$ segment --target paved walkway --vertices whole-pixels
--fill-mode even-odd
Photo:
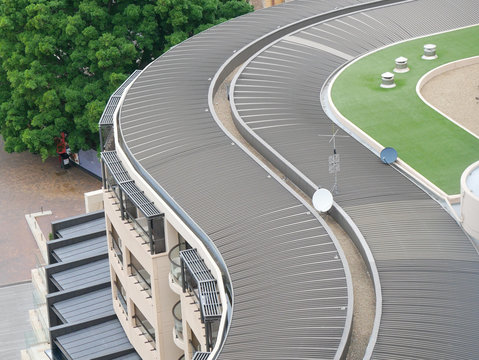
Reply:
[[[54,215],[37,218],[40,226],[47,237],[50,230],[50,222],[57,219],[80,214],[85,211],[83,193],[101,188],[99,181],[77,168],[62,170],[57,159],[49,159],[43,163],[38,155],[34,155],[29,153],[9,154],[3,150],[3,141],[0,137],[0,230],[0,285],[10,284],[31,279],[30,271],[37,263],[36,257],[40,258],[37,246],[29,229],[24,215],[43,210],[51,210]]]

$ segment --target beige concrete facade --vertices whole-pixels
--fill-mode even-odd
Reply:
[[[85,202],[85,212],[88,213],[98,211],[103,209],[103,191],[104,190],[101,189],[89,192],[88,192],[84,194]]]
[[[177,359],[183,356],[187,360],[191,359],[195,350],[191,344],[200,343],[201,351],[205,351],[206,343],[205,327],[201,320],[199,308],[195,296],[187,292],[183,293],[181,285],[178,280],[178,268],[172,265],[168,255],[169,251],[179,244],[180,234],[179,229],[186,230],[184,225],[173,216],[165,215],[164,223],[166,252],[158,254],[151,255],[149,244],[140,236],[131,223],[121,218],[120,206],[114,192],[105,190],[103,194],[103,198],[106,221],[114,309],[130,341],[143,360]],[[191,232],[185,230],[180,237],[193,247],[202,245],[199,240],[192,238]],[[154,340],[138,323],[138,311],[148,323],[147,327],[154,331]],[[173,309],[179,300],[181,308],[181,325],[175,326],[175,319],[173,315]],[[137,271],[143,273],[143,277],[138,275]],[[176,275],[172,276],[172,268]]]

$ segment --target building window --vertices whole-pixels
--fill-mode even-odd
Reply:
[[[126,292],[123,286],[116,275],[115,276],[116,296],[116,298],[120,303],[125,313],[128,315],[126,297]]]
[[[148,322],[146,318],[141,312],[135,305],[134,308],[135,315],[134,316],[135,322],[135,326],[138,327],[142,331],[142,335],[143,335],[149,340],[147,341],[152,343],[153,347],[155,347],[155,331],[152,325]]]
[[[112,229],[110,233],[112,241],[112,248],[120,261],[123,265],[123,260],[122,243],[121,239],[118,234],[115,228],[112,225]]]
[[[130,253],[130,262],[129,266],[131,270],[131,276],[134,276],[137,281],[146,293],[151,297],[151,279],[150,275],[144,268],[134,255]]]
[[[196,352],[200,352],[201,350],[201,345],[199,341],[193,332],[191,332],[191,340],[189,340],[190,350],[193,355]]]

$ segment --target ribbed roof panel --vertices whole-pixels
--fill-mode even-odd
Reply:
[[[479,273],[479,258],[470,241],[453,219],[433,200],[392,167],[384,166],[377,157],[343,131],[339,131],[336,140],[336,148],[341,157],[341,170],[338,176],[339,194],[334,198],[348,213],[364,235],[374,255],[379,272],[383,294],[383,312],[377,344],[373,355],[374,359],[431,359],[478,358],[479,352],[475,338],[479,328],[476,306],[479,302],[479,291],[474,287]],[[242,73],[235,88],[235,100],[239,113],[246,125],[316,184],[332,189],[334,177],[328,173],[328,156],[332,154],[331,136],[332,124],[322,109],[319,96],[320,89],[331,73],[346,62],[343,53],[356,57],[376,48],[413,37],[479,23],[479,10],[475,1],[419,0],[393,6],[366,11],[326,22],[295,34],[295,38],[286,38],[255,57]]]
[[[156,60],[137,79],[129,90],[121,109],[120,122],[124,141],[138,164],[151,175],[155,182],[161,185],[213,241],[221,253],[230,273],[235,296],[232,324],[220,357],[225,359],[318,358],[333,359],[342,338],[348,303],[347,283],[343,265],[337,251],[322,225],[304,206],[227,138],[212,118],[208,108],[208,91],[210,80],[225,61],[236,51],[257,38],[286,24],[343,6],[357,5],[363,2],[355,0],[337,1],[300,1],[249,14],[208,30],[184,42]]]

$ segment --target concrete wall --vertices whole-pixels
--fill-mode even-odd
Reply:
[[[464,172],[461,178],[461,218],[464,229],[475,241],[477,247],[479,247],[479,194],[473,192],[467,185],[467,179],[473,171],[479,171],[479,161],[469,166]]]
[[[98,211],[103,209],[103,191],[104,190],[101,189],[93,191],[85,193],[84,192],[85,206],[85,212],[88,213]]]

